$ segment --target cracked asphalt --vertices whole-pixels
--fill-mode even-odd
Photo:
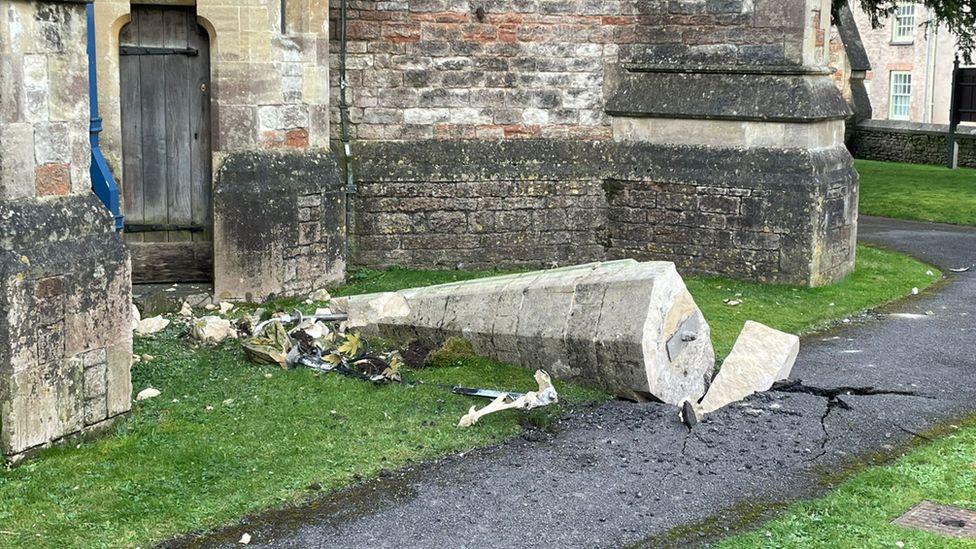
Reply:
[[[666,405],[611,402],[564,420],[550,433],[532,432],[500,446],[396,472],[319,500],[306,507],[256,516],[243,526],[166,545],[233,547],[244,531],[250,534],[255,547],[591,547],[699,545],[741,524],[740,518],[766,518],[783,504],[824,492],[823,477],[875,454],[894,454],[928,430],[976,412],[976,343],[970,323],[976,312],[976,272],[953,275],[947,269],[976,264],[976,230],[951,226],[861,218],[861,240],[908,253],[941,267],[950,279],[941,287],[883,309],[881,314],[804,340],[792,378],[793,385],[758,395],[710,415],[690,432],[677,420],[677,409]]]

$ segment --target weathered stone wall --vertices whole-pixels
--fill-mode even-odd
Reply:
[[[30,451],[73,434],[106,426],[113,418],[129,410],[131,393],[130,374],[131,349],[129,256],[113,227],[115,221],[91,191],[85,7],[80,3],[9,0],[0,7],[0,173],[0,451],[7,459],[18,459]]]
[[[680,266],[685,273],[718,273],[755,280],[785,282],[801,285],[821,285],[850,274],[856,250],[857,176],[852,169],[850,156],[842,148],[802,149],[772,152],[766,149],[728,150],[689,146],[635,145],[615,150],[614,173],[604,185],[609,197],[609,244],[607,252],[610,258],[632,257],[644,260],[667,258]],[[757,174],[750,166],[763,165],[763,170]],[[706,166],[720,166],[717,170],[702,169]]]
[[[348,73],[353,136],[366,140],[512,138],[559,138],[610,139],[612,134],[604,103],[621,66],[633,64],[705,64],[774,65],[806,63],[813,48],[803,48],[806,34],[823,44],[822,29],[811,20],[820,12],[806,9],[805,2],[760,2],[761,9],[744,0],[716,1],[692,0],[679,2],[623,0],[573,2],[564,0],[498,1],[480,4],[466,0],[406,0],[394,2],[363,0],[350,2]],[[337,120],[337,62],[332,62],[333,118]]]
[[[282,295],[306,295],[314,290],[333,286],[345,270],[345,198],[333,155],[319,152],[300,155],[283,153],[273,154],[252,152],[229,155],[218,173],[214,200],[222,206],[215,211],[215,239],[223,244],[216,249],[215,270],[221,273],[241,273],[237,278],[223,277],[216,288],[216,296],[221,299],[232,298],[255,302]]]
[[[356,177],[360,185],[353,242],[355,262],[368,265],[465,266],[543,266],[625,256],[676,261],[683,269],[805,284],[821,284],[846,275],[853,267],[857,180],[843,144],[844,120],[851,112],[831,82],[828,61],[829,1],[768,2],[695,0],[684,2],[571,2],[548,0],[479,4],[453,0],[407,0],[399,2],[351,2],[348,77]]]
[[[321,220],[321,234],[310,240],[271,243],[265,240],[241,238],[229,231],[229,226],[247,230],[258,225],[276,235],[308,234],[310,211],[290,198],[277,199],[268,193],[269,181],[289,181],[295,174],[272,171],[299,164],[314,166],[315,177],[303,184],[304,202],[333,203],[336,199],[337,172],[334,160],[322,157],[329,154],[328,0],[288,0],[284,14],[278,0],[256,0],[244,3],[227,0],[199,0],[194,3],[198,21],[210,36],[212,133],[214,187],[213,204],[215,273],[215,294],[225,299],[264,299],[341,282],[345,273],[344,246],[340,239],[344,232],[344,217],[333,206],[319,210],[333,217]],[[118,181],[123,182],[119,66],[119,30],[129,21],[130,0],[96,0],[99,94],[104,125],[102,147]],[[255,167],[255,173],[218,177],[224,163],[237,157]],[[285,265],[281,250],[288,248],[289,263],[316,264],[316,270]],[[243,206],[276,211],[276,216],[265,216]],[[185,5],[189,2],[164,0],[151,3]],[[290,153],[296,158],[282,161],[282,153]],[[261,205],[253,199],[259,196],[270,202]],[[250,264],[228,259],[248,257]],[[288,212],[279,207],[285,202],[292,205]]]
[[[357,264],[487,268],[503,266],[550,266],[613,258],[675,261],[685,273],[722,273],[746,278],[815,285],[847,275],[854,257],[856,236],[857,182],[848,154],[841,148],[773,153],[768,150],[714,149],[704,146],[557,140],[392,142],[366,143],[357,151],[360,185],[352,243]],[[757,175],[755,165],[765,166]]]
[[[426,142],[364,142],[357,153],[359,185],[352,242],[357,263],[367,265],[397,265],[486,268],[501,266],[547,266],[597,260],[606,257],[607,200],[601,185],[601,173],[607,160],[607,146],[604,142],[536,140],[480,141],[441,140]]]
[[[939,124],[927,124],[893,121],[869,120],[853,127],[849,147],[853,156],[862,159],[936,165],[946,165],[948,145],[948,126]],[[964,167],[976,167],[976,128],[969,126],[960,126],[956,138],[958,150],[958,165]]]

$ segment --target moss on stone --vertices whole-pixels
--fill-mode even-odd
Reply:
[[[468,341],[459,337],[449,337],[441,347],[428,355],[424,366],[431,367],[443,367],[456,366],[460,362],[464,360],[476,357],[472,344]]]

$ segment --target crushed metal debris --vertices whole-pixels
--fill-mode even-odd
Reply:
[[[379,384],[404,383],[400,371],[404,363],[399,351],[372,353],[367,340],[354,331],[346,331],[345,326],[346,314],[333,314],[329,309],[321,309],[313,315],[304,315],[297,310],[290,314],[279,314],[266,321],[258,321],[258,317],[244,317],[237,323],[240,334],[251,334],[242,340],[242,346],[249,360],[261,364],[276,364],[286,369],[301,367],[324,373],[334,373]],[[489,399],[493,401],[479,411],[473,406],[459,422],[458,427],[469,427],[488,414],[511,409],[530,410],[559,402],[558,396],[547,371],[537,370],[534,377],[538,385],[538,391],[521,393],[455,386],[442,386],[454,394]]]

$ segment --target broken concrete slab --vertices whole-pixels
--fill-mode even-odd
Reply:
[[[747,321],[734,346],[698,408],[699,414],[710,413],[731,403],[739,401],[754,393],[769,390],[775,382],[788,378],[791,372],[799,351],[799,337],[785,333],[753,321]]]
[[[418,340],[432,347],[455,335],[470,341],[477,354],[535,369],[544,368],[559,378],[578,380],[633,400],[655,399],[674,404],[701,398],[715,364],[709,328],[673,263],[623,260],[510,275],[388,293],[332,299],[333,310],[349,314],[348,325],[393,341]]]

